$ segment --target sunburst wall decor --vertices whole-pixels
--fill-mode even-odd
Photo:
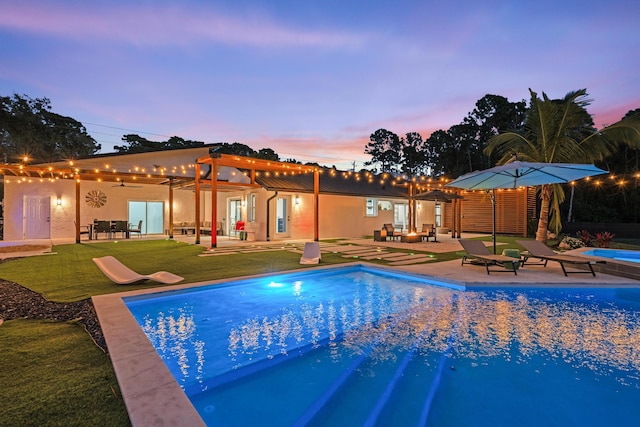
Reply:
[[[87,193],[85,200],[90,207],[99,208],[105,205],[107,201],[107,197],[106,194],[99,190],[92,190]]]

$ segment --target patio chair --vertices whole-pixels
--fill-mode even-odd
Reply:
[[[417,233],[421,238],[422,241],[426,240],[428,243],[430,237],[434,237],[435,239],[435,228],[433,224],[422,224],[422,228],[420,232]]]
[[[395,231],[395,228],[393,224],[389,223],[385,223],[383,226],[383,230],[387,231],[386,232],[386,236],[387,240],[392,239],[396,240],[400,239],[402,235],[402,231]]]
[[[515,258],[503,255],[492,254],[482,241],[474,240],[460,239],[459,242],[467,253],[463,256],[461,265],[465,265],[465,262],[478,264],[479,263],[484,265],[488,275],[491,271],[496,272],[512,272],[517,276],[517,269],[519,261]],[[493,265],[499,265],[504,268],[503,270],[497,269],[489,269]]]
[[[137,228],[132,227],[130,226],[127,231],[129,234],[130,236],[131,234],[132,233],[136,233],[141,237],[142,226],[143,220],[140,220],[138,224]]]
[[[106,238],[111,238],[111,225],[110,221],[106,221],[99,220],[94,223],[94,235],[95,239],[99,239],[98,238],[99,233],[104,233],[106,234]]]
[[[230,239],[232,238],[232,234],[236,236],[242,240],[246,240],[245,223],[244,221],[237,221],[233,227],[232,228],[232,233],[230,233],[229,238]]]
[[[90,241],[92,239],[91,230],[92,226],[86,225],[80,225],[79,235],[87,234]],[[77,226],[77,224],[74,220],[74,226]]]
[[[559,263],[565,276],[569,274],[591,273],[595,277],[596,275],[592,265],[596,263],[606,263],[602,260],[593,260],[577,256],[561,254],[555,252],[545,244],[539,241],[533,240],[517,240],[516,243],[523,247],[528,252],[522,255],[523,265],[531,258],[540,260],[539,262],[529,263],[531,265],[540,265],[547,266],[548,261],[555,261]],[[567,271],[564,264],[581,265],[587,266],[589,270]]]
[[[112,232],[115,236],[116,233],[121,233],[121,236],[127,238],[129,237],[128,222],[123,220],[117,220],[113,222]]]
[[[142,275],[130,269],[112,256],[107,256],[93,259],[93,260],[98,267],[109,279],[118,284],[130,284],[143,281],[150,280],[166,284],[173,284],[185,279],[170,272],[161,271],[148,275]]]
[[[321,261],[321,256],[320,247],[318,242],[306,242],[304,248],[302,256],[300,260],[300,264],[317,264]]]

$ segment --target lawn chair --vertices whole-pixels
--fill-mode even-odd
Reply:
[[[555,261],[559,263],[565,276],[569,274],[591,273],[595,277],[596,275],[592,265],[596,263],[606,263],[602,260],[591,260],[586,258],[571,255],[559,254],[555,252],[544,243],[534,240],[519,240],[515,242],[523,247],[528,253],[523,254],[523,266],[531,258],[540,260],[539,262],[529,263],[531,265],[542,265],[546,268],[548,260]],[[567,271],[565,267],[564,263],[575,265],[585,265],[589,270]]]
[[[94,262],[105,275],[114,282],[118,284],[130,284],[147,280],[151,280],[166,284],[172,284],[184,280],[184,278],[169,272],[161,271],[148,275],[141,275],[130,269],[112,256],[104,256],[106,257],[93,258]]]
[[[434,242],[435,240],[435,228],[433,224],[423,224],[422,227],[421,231],[417,233],[421,238],[422,241],[426,240],[428,242],[430,237],[434,237]]]
[[[392,239],[396,240],[400,239],[402,235],[402,231],[395,231],[394,225],[390,223],[385,223],[383,226],[383,230],[387,231],[386,232],[386,236],[387,240]]]
[[[300,260],[300,264],[317,264],[321,261],[321,256],[320,247],[318,242],[306,242],[304,248],[302,256]]]
[[[459,241],[466,253],[462,259],[462,265],[464,265],[466,260],[467,263],[483,264],[485,267],[488,275],[491,271],[496,272],[507,272],[512,271],[516,276],[519,260],[515,259],[515,258],[503,255],[492,254],[482,241],[478,240],[474,240],[460,239]],[[505,270],[495,269],[489,270],[491,265],[501,265]],[[473,261],[468,261],[470,259]]]

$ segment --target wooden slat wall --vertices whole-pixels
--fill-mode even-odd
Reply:
[[[535,214],[536,201],[534,188],[526,189],[504,190],[496,190],[496,231],[500,234],[510,234],[526,236],[527,218]],[[472,232],[491,233],[493,229],[492,205],[490,195],[482,190],[473,192],[461,192],[464,199],[461,204],[462,220],[462,232]],[[445,227],[452,227],[452,210],[450,204],[445,204],[444,221]]]

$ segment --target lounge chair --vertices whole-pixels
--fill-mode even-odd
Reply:
[[[386,232],[386,236],[387,240],[392,239],[397,240],[401,238],[402,236],[402,232],[400,231],[395,231],[395,228],[393,224],[389,223],[385,223],[383,226],[383,230],[387,231]]]
[[[533,258],[541,261],[528,264],[533,265],[542,265],[546,267],[548,261],[555,261],[559,263],[565,276],[569,274],[591,273],[595,277],[595,273],[592,264],[597,263],[603,263],[606,261],[596,260],[591,260],[583,257],[561,254],[555,252],[545,244],[535,240],[518,240],[517,243],[525,249],[528,253],[523,255],[523,265],[528,262],[529,258]],[[582,265],[588,266],[588,270],[566,271],[565,264]]]
[[[184,278],[169,272],[161,271],[148,275],[141,275],[130,269],[112,256],[104,256],[106,257],[93,258],[93,260],[99,268],[109,279],[118,284],[130,284],[147,280],[151,280],[166,284],[172,284],[184,280]]]
[[[498,272],[512,272],[517,276],[517,264],[520,260],[504,255],[498,255],[491,253],[482,241],[476,240],[472,240],[460,239],[459,241],[466,253],[462,259],[462,265],[464,265],[466,260],[467,263],[480,263],[484,265],[488,275],[491,271]],[[491,265],[501,265],[505,270],[495,269],[489,270]],[[474,260],[475,262],[468,260],[470,259]]]
[[[300,264],[318,264],[321,259],[320,247],[318,242],[306,242],[304,248],[302,256],[300,260]]]

